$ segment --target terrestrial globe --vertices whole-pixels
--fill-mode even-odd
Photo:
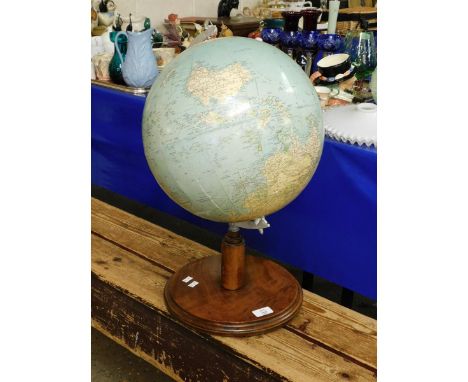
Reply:
[[[251,220],[274,213],[295,199],[307,185],[317,168],[323,146],[324,133],[319,99],[310,81],[298,65],[282,51],[265,43],[243,37],[231,37],[211,40],[189,48],[168,64],[158,77],[147,96],[143,117],[143,139],[145,154],[150,168],[159,185],[174,202],[197,216],[217,222],[239,222]]]
[[[275,47],[252,39],[231,37],[205,42],[191,47],[176,58],[162,71],[148,94],[143,115],[143,137],[145,153],[152,172],[162,189],[178,204],[195,215],[214,221],[232,223],[221,244],[221,255],[208,256],[185,264],[170,277],[164,289],[166,306],[171,314],[195,329],[223,335],[243,336],[259,334],[285,324],[298,312],[302,302],[302,290],[296,279],[284,268],[270,260],[245,254],[245,244],[238,227],[258,228],[257,219],[277,211],[293,200],[307,185],[316,169],[322,151],[324,134],[319,99],[307,76],[291,58]]]

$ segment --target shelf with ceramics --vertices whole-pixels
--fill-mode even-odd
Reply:
[[[172,13],[167,16],[164,23],[165,32],[154,31],[146,33],[147,46],[152,50],[152,55],[142,55],[153,65],[153,60],[159,73],[177,54],[205,40],[223,37],[229,37],[235,35],[229,26],[236,20],[255,18],[261,19],[259,28],[249,33],[250,37],[278,47],[296,61],[310,78],[314,85],[335,89],[340,88],[339,97],[331,97],[327,105],[347,103],[353,100],[359,102],[372,100],[372,95],[365,80],[369,78],[376,65],[375,45],[371,62],[367,64],[364,75],[361,75],[363,65],[353,52],[353,47],[345,42],[362,31],[367,32],[369,22],[362,28],[362,21],[353,31],[346,34],[341,31],[336,33],[339,8],[328,10],[327,16],[328,20],[326,33],[319,28],[323,10],[310,6],[308,1],[301,2],[288,2],[288,7],[278,9],[288,9],[279,13],[279,17],[262,18],[258,7],[251,9],[244,7],[242,13],[230,18],[231,22],[216,24],[219,19],[207,18],[179,18],[177,14]],[[138,33],[142,34],[152,27],[148,17],[131,15],[123,17],[118,13],[115,3],[111,0],[95,0],[93,10],[99,27],[105,26],[106,30],[99,36],[92,37],[92,79],[107,84],[130,87],[132,93],[143,94],[147,92],[152,82],[140,82],[140,87],[130,80],[126,81],[123,73],[125,65],[128,37]],[[336,66],[334,60],[326,58],[333,55],[346,58],[342,71],[335,71],[332,76],[326,66]],[[359,77],[358,88],[354,84],[357,76]],[[112,12],[113,18],[103,17],[101,13],[109,16]],[[373,43],[373,35],[366,37]],[[330,6],[339,1],[329,1]],[[126,31],[119,34],[117,42],[116,37],[121,30]],[[139,63],[140,58],[133,59]],[[119,48],[117,54],[115,46]]]
[[[158,74],[175,56],[190,46],[212,38],[233,36],[233,32],[223,23],[218,27],[208,20],[201,25],[193,22],[194,31],[190,32],[183,26],[177,14],[169,14],[164,25],[166,32],[162,33],[151,28],[150,18],[129,14],[128,18],[122,17],[116,10],[115,3],[110,0],[100,0],[92,7],[92,26],[91,51],[92,55],[91,64],[91,79],[97,84],[123,90],[127,87],[130,92],[136,94],[143,94],[147,93]],[[109,14],[109,9],[103,7],[112,4],[112,17],[101,24],[104,19],[98,15],[102,13]],[[146,78],[136,81],[130,78],[140,76],[142,72],[146,74]],[[133,49],[128,49],[128,45],[134,45]],[[127,51],[131,51],[130,60]],[[97,27],[99,35],[95,35]],[[156,69],[156,74],[151,73]],[[97,26],[93,26],[96,20]],[[141,49],[138,45],[144,45]],[[152,51],[151,55],[147,52]]]
[[[126,18],[118,13],[114,0],[97,0],[91,3],[91,79],[94,83],[122,90],[128,90],[134,94],[145,94],[156,78],[162,67],[174,57],[176,50],[172,47],[163,47],[164,41],[164,35],[151,27],[151,22],[148,17],[130,14]],[[128,46],[133,47],[129,51]]]
[[[375,101],[369,88],[368,81],[377,64],[375,32],[370,29],[369,14],[365,17],[360,18],[358,24],[353,24],[353,30],[338,29],[339,1],[329,1],[329,5],[334,8],[329,10],[327,17],[327,32],[321,33],[318,29],[318,23],[322,14],[322,10],[315,8],[309,8],[298,11],[281,11],[281,18],[271,18],[263,20],[260,36],[263,41],[281,49],[299,64],[315,85],[328,88],[332,90],[340,89],[336,98],[332,97],[326,106],[343,104]]]

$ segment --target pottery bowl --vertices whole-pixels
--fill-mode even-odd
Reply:
[[[343,53],[338,54],[329,55],[319,60],[317,64],[318,70],[323,76],[328,78],[332,77],[336,77],[337,75],[342,74],[348,71],[351,67],[351,63],[349,54]]]

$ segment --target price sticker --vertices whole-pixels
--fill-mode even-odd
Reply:
[[[182,282],[187,283],[191,281],[192,279],[193,281],[193,278],[189,276],[188,276],[182,280]]]
[[[270,307],[266,306],[252,311],[252,312],[256,317],[260,317],[273,313],[273,311]]]

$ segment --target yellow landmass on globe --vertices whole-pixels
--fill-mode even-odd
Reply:
[[[228,97],[235,96],[240,90],[252,77],[251,73],[239,63],[234,63],[220,70],[214,70],[203,67],[197,67],[193,69],[187,82],[187,88],[188,92],[201,101],[203,105],[208,105],[211,99],[221,102]]]
[[[250,210],[255,216],[255,212],[260,210],[264,211],[265,206],[269,206],[265,216],[280,209],[293,200],[303,189],[307,184],[313,174],[313,164],[318,162],[321,152],[320,138],[316,129],[312,129],[311,135],[306,144],[300,144],[297,140],[294,140],[287,151],[277,153],[267,159],[263,171],[266,181],[265,186],[248,195],[244,203],[244,207]]]
[[[221,114],[211,111],[207,113],[209,114],[204,115],[201,117],[201,121],[210,125],[222,124],[222,123],[226,122],[226,120]]]
[[[249,114],[256,118],[259,127],[266,128],[271,121],[275,118],[281,118],[283,123],[288,123],[290,118],[287,108],[277,97],[270,96],[258,101],[257,104],[258,107],[252,109]]]

